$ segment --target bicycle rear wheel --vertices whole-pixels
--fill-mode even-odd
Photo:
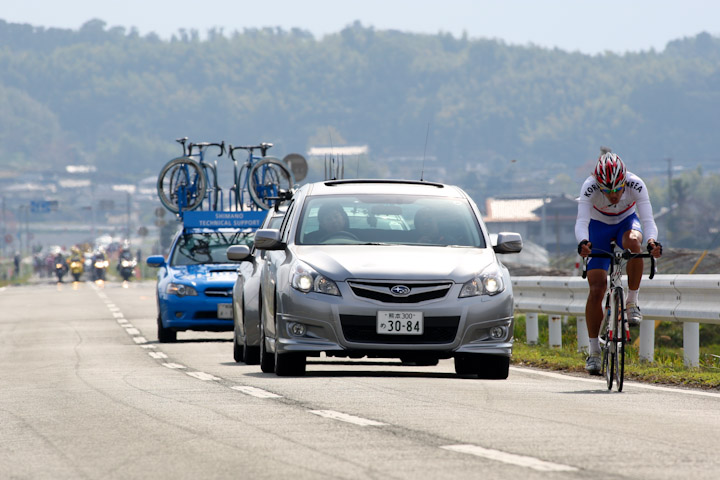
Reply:
[[[292,175],[288,168],[278,159],[274,157],[265,157],[250,169],[248,180],[248,188],[250,196],[254,203],[259,207],[266,210],[272,208],[276,201],[270,199],[277,196],[280,190],[290,190],[293,184]]]
[[[615,326],[616,334],[616,339],[615,344],[616,348],[615,365],[616,383],[618,392],[622,391],[624,379],[626,332],[626,321],[624,311],[624,296],[622,288],[617,288],[613,293],[615,306],[613,316],[613,322]]]
[[[197,162],[188,157],[178,157],[168,162],[162,169],[158,177],[157,186],[158,195],[163,206],[175,214],[181,211],[193,210],[200,206],[205,196],[206,181],[205,176]]]

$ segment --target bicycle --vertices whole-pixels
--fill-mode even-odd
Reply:
[[[198,209],[202,204],[203,200],[208,197],[208,210],[217,210],[219,197],[222,206],[222,192],[217,180],[217,162],[211,163],[204,161],[206,149],[214,146],[220,149],[219,157],[225,153],[225,142],[217,143],[190,143],[186,145],[187,137],[176,139],[183,147],[183,155],[171,160],[162,168],[158,177],[157,187],[158,195],[162,204],[169,210],[176,214],[184,211]],[[195,148],[199,151],[193,154]]]
[[[235,164],[236,182],[233,188],[235,195],[235,207],[241,210],[246,206],[255,206],[265,210],[271,209],[277,201],[281,191],[290,191],[293,185],[293,177],[291,172],[282,161],[275,157],[266,156],[267,152],[274,144],[268,143],[261,143],[260,145],[244,146],[228,146],[229,155]],[[237,161],[233,153],[238,149],[246,150],[248,154],[245,163],[237,170]],[[260,150],[261,156],[257,157],[252,153],[256,150]]]
[[[599,341],[603,352],[601,374],[605,376],[608,390],[612,389],[613,380],[615,381],[618,393],[622,391],[624,379],[625,355],[625,345],[630,342],[630,334],[629,323],[625,313],[624,290],[622,284],[622,273],[628,261],[635,258],[651,258],[651,263],[649,279],[653,279],[655,272],[655,258],[649,253],[632,253],[627,249],[620,251],[613,239],[610,252],[598,249],[600,253],[590,253],[589,258],[610,258],[610,265],[608,275],[608,286],[605,296],[605,314],[601,324]],[[582,274],[582,278],[587,278],[587,266],[588,258],[585,257]]]

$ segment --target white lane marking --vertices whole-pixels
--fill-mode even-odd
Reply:
[[[115,321],[120,325],[130,325],[130,323],[127,319],[123,318],[119,318]]]
[[[232,386],[231,389],[239,391],[248,395],[253,396],[259,398],[281,398],[282,396],[259,388],[248,386]]]
[[[136,328],[131,325],[125,327],[126,332],[130,335],[139,335],[140,333],[140,331]]]
[[[361,426],[382,426],[387,424],[380,422],[359,417],[331,410],[311,410],[310,413],[327,418],[346,422]]]
[[[578,468],[570,466],[546,461],[533,457],[509,453],[498,450],[484,448],[476,445],[464,444],[466,445],[454,445],[442,446],[440,448],[461,453],[469,454],[513,465],[529,468],[540,471],[558,472],[567,471],[578,471]]]
[[[161,365],[171,369],[183,369],[188,368],[185,366],[180,364],[174,363],[164,363]]]
[[[119,312],[112,312],[113,317],[116,318],[122,318],[124,317],[123,313]]]
[[[221,380],[220,378],[204,372],[200,372],[199,371],[195,372],[184,372],[188,375],[201,380],[206,381],[214,381]]]
[[[1,287],[0,290],[0,292],[2,292],[6,290],[8,288],[6,287]]]
[[[147,339],[145,337],[141,336],[135,336],[133,337],[132,337],[134,342],[137,344],[143,344],[147,343]]]
[[[164,359],[169,357],[164,353],[162,352],[148,352],[148,355],[155,359]]]
[[[704,396],[716,398],[720,398],[720,393],[706,392],[707,391],[667,387],[652,385],[626,380],[624,383],[625,387],[629,386],[635,388],[643,388],[643,389],[699,396]],[[570,375],[517,367],[510,367],[511,370],[515,371],[565,380],[569,380],[590,383],[600,384],[605,384],[605,379],[595,379],[578,377]]]
[[[141,348],[150,349],[156,349],[157,347],[156,345],[150,344],[144,344],[146,345],[141,345]]]

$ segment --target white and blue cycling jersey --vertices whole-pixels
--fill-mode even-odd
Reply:
[[[616,239],[618,244],[622,249],[622,236],[625,231],[632,229],[641,231],[645,241],[657,239],[658,231],[653,216],[652,208],[646,186],[640,177],[630,172],[626,172],[626,183],[621,199],[617,204],[611,204],[602,192],[594,177],[590,175],[584,182],[580,193],[577,218],[575,226],[575,233],[578,244],[584,240],[588,240],[593,244],[593,248],[597,248],[608,251],[610,246],[610,240]],[[605,262],[593,262],[600,265]],[[591,259],[592,262],[601,259]]]

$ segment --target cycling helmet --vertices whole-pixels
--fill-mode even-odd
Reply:
[[[626,168],[620,157],[614,153],[608,152],[601,155],[593,172],[593,176],[601,188],[612,190],[616,189],[624,185],[626,178]]]

